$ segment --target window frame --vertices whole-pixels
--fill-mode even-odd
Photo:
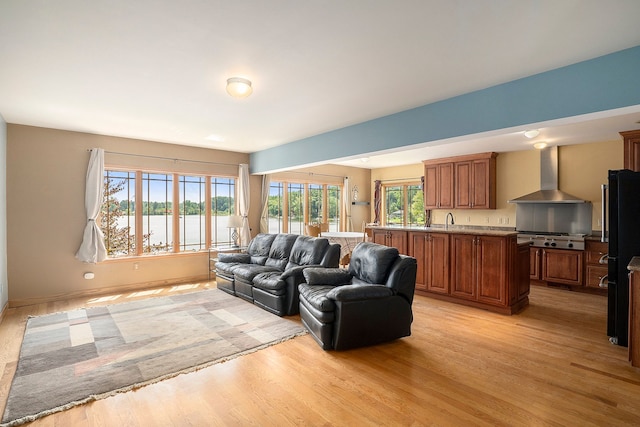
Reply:
[[[205,252],[214,246],[232,245],[231,228],[225,236],[226,240],[218,238],[219,234],[213,235],[213,223],[217,223],[217,218],[222,216],[216,214],[212,209],[212,181],[220,179],[229,180],[233,188],[233,202],[228,214],[221,217],[232,215],[238,212],[238,176],[222,174],[208,174],[184,172],[174,172],[163,170],[105,166],[104,171],[104,180],[110,172],[122,173],[135,176],[135,187],[132,204],[130,199],[128,205],[133,205],[134,230],[141,230],[134,233],[135,237],[134,250],[121,255],[108,254],[108,260],[115,260],[138,257],[163,256]],[[167,242],[169,250],[160,252],[146,251],[143,244],[144,236],[143,218],[144,214],[142,197],[136,197],[136,194],[143,195],[143,174],[152,175],[165,175],[171,177],[171,200],[166,202],[171,204],[172,216],[171,221],[172,243]],[[182,177],[204,179],[200,185],[204,187],[204,242],[200,241],[197,249],[188,248],[189,244],[184,242],[182,234],[180,219],[180,212],[176,213],[174,208],[182,209],[180,190],[181,181]],[[102,217],[99,221],[102,230]]]
[[[424,225],[424,190],[420,181],[412,181],[403,181],[382,183],[382,194],[381,221],[383,226],[400,228]],[[390,223],[388,220],[389,214],[388,209],[389,209],[387,196],[390,188],[399,188],[402,193],[402,208],[401,223]],[[414,222],[410,220],[411,214],[411,206],[409,198],[410,187],[417,187],[422,194],[423,201],[422,216],[423,214],[422,223]],[[412,191],[415,197],[416,192]]]

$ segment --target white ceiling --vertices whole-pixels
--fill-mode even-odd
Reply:
[[[0,112],[7,122],[236,151],[253,152],[628,48],[640,45],[640,1],[636,0],[457,0],[344,0],[340,1],[260,0],[225,1],[115,0],[1,0],[0,5]],[[420,159],[492,150],[505,151],[529,148],[520,128],[432,143],[418,151],[371,156],[369,161],[335,159],[345,164],[368,167],[413,163]],[[619,138],[617,131],[640,128],[640,107],[550,123],[531,124],[542,129],[540,137],[560,145]],[[227,77],[243,76],[253,81],[254,93],[247,99],[233,99],[224,92]],[[219,142],[205,139],[209,135],[216,135]]]

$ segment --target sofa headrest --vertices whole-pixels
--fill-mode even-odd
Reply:
[[[247,249],[247,253],[251,256],[251,262],[255,264],[264,265],[267,258],[269,254],[272,244],[277,234],[272,234],[260,233],[253,238],[249,245]]]
[[[385,284],[389,269],[397,259],[399,255],[399,251],[395,248],[377,244],[370,242],[361,242],[353,249],[349,266],[349,273],[356,278],[368,283],[375,284]]]
[[[287,268],[305,265],[320,265],[321,262],[326,251],[329,246],[329,241],[325,238],[317,238],[304,235],[300,235],[296,240],[291,251]]]
[[[265,265],[276,267],[280,270],[284,270],[289,260],[292,248],[296,240],[300,236],[293,234],[277,234],[274,239],[267,259]]]

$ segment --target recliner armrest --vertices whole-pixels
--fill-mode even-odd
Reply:
[[[233,262],[250,264],[251,260],[251,256],[246,253],[218,253],[218,260],[221,262],[233,263]]]
[[[324,285],[337,286],[351,283],[352,276],[347,270],[338,268],[306,268],[303,272],[306,283],[310,285]]]
[[[361,285],[357,284],[355,285],[346,285],[337,287],[329,291],[326,295],[327,298],[337,301],[350,301],[374,299],[385,298],[393,295],[393,291],[389,288],[383,285]]]
[[[320,265],[301,265],[303,266],[298,266],[290,268],[285,270],[281,276],[280,276],[283,280],[289,278],[287,277],[292,277],[300,275],[301,276],[302,275],[304,270],[308,268],[322,268],[322,266]]]

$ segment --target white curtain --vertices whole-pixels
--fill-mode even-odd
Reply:
[[[239,164],[239,187],[238,191],[239,195],[239,213],[242,218],[242,226],[240,230],[240,246],[246,246],[250,243],[251,237],[250,229],[248,220],[248,216],[250,204],[249,172],[248,164]]]
[[[85,199],[85,206],[87,221],[84,229],[83,240],[81,245],[76,254],[76,258],[83,262],[92,263],[100,262],[107,258],[107,253],[104,242],[104,236],[96,221],[100,211],[104,193],[104,149],[96,148],[98,149],[92,149],[89,161],[86,178]]]
[[[269,233],[268,214],[268,200],[270,188],[270,175],[264,174],[262,180],[262,189],[261,198],[262,208],[260,222],[260,233]]]
[[[345,214],[345,219],[346,223],[345,224],[344,231],[352,231],[353,227],[352,226],[351,210],[350,195],[349,178],[345,176],[343,186],[343,207]]]

